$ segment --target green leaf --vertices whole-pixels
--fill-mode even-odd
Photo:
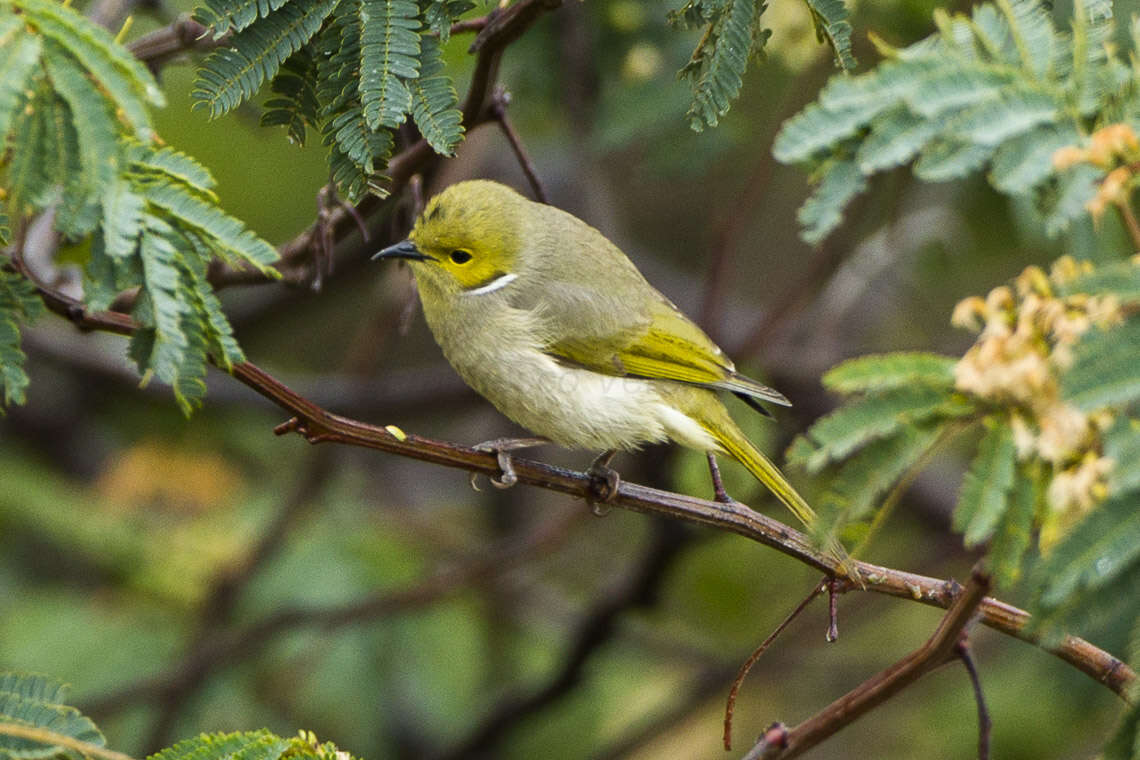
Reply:
[[[41,45],[39,37],[23,33],[24,23],[17,17],[13,15],[0,18],[0,146],[4,145],[17,109],[23,102],[28,80],[40,59]]]
[[[1085,335],[1075,350],[1073,364],[1062,377],[1062,392],[1064,397],[1079,408],[1087,411],[1130,402],[1140,398],[1140,319],[1133,318],[1121,326],[1095,330]]]
[[[319,106],[316,87],[317,68],[316,63],[309,49],[310,45],[300,50],[284,62],[270,85],[275,96],[266,101],[260,121],[261,126],[286,126],[290,141],[300,146],[305,144],[307,128],[317,126]]]
[[[837,67],[847,71],[852,70],[858,65],[852,51],[851,42],[852,27],[848,21],[848,12],[844,0],[804,0],[810,10],[818,39],[827,42],[833,50]]]
[[[925,148],[914,168],[915,175],[921,179],[931,182],[939,182],[963,177],[984,165],[996,148],[991,145],[972,144],[967,142],[938,140],[932,143]]]
[[[362,33],[360,43],[360,72],[358,84],[362,108],[366,124],[372,131],[382,127],[395,128],[403,122],[412,107],[412,94],[408,83],[419,76],[420,42],[418,8],[413,0],[357,0]]]
[[[1042,124],[1052,124],[1058,115],[1060,106],[1052,93],[1036,90],[1015,90],[1003,92],[1000,98],[987,101],[964,112],[947,127],[948,133],[959,139],[972,144],[995,147],[1004,142]]]
[[[877,391],[919,384],[942,389],[948,392],[954,388],[954,369],[957,362],[954,358],[923,352],[899,352],[888,354],[863,356],[843,362],[824,374],[822,381],[826,388],[845,394],[868,391]]]
[[[1113,460],[1114,464],[1108,475],[1109,492],[1113,495],[1125,495],[1140,490],[1140,420],[1122,415],[1104,435],[1104,455]]]
[[[805,202],[796,215],[803,229],[802,236],[807,243],[815,244],[821,241],[843,221],[843,210],[850,199],[862,191],[866,186],[866,179],[853,160],[844,160],[835,162],[827,166],[821,180],[810,197]]]
[[[43,115],[50,94],[42,86],[36,88],[14,119],[12,129],[12,143],[20,148],[13,151],[7,169],[7,189],[10,195],[9,207],[17,217],[28,215],[45,203],[51,180],[45,173],[42,157],[50,152],[49,137]]]
[[[46,36],[56,41],[73,56],[90,72],[119,108],[139,139],[148,141],[154,136],[147,105],[165,106],[165,98],[150,72],[141,62],[115,41],[108,32],[67,6],[47,0],[13,0],[14,4],[24,10],[26,20]]]
[[[185,410],[186,404],[177,390],[176,385],[188,347],[188,341],[182,327],[183,316],[188,310],[182,297],[178,260],[180,255],[169,239],[174,232],[166,222],[149,215],[146,220],[146,234],[142,235],[139,249],[142,265],[144,290],[149,301],[149,315],[140,320],[154,328],[148,351],[139,364],[140,373],[151,369],[159,379],[176,387],[176,397]]]
[[[271,759],[279,757],[284,748],[277,750],[277,755],[265,754],[269,749],[279,747],[278,742],[283,742],[265,729],[258,731],[228,733],[230,734],[202,734],[197,737],[182,741],[149,757],[147,760],[235,760],[239,757],[243,760],[253,760],[259,754]]]
[[[1009,497],[1015,483],[1016,463],[1016,450],[1011,429],[1006,420],[991,420],[963,482],[953,520],[953,526],[956,531],[964,532],[964,542],[968,549],[990,539],[1009,507]]]
[[[1010,194],[1020,194],[1025,193],[1040,185],[1053,174],[1052,156],[1059,148],[1077,143],[1079,136],[1073,125],[1048,125],[1038,127],[1003,143],[994,155],[990,177],[990,181],[997,190]]]
[[[1101,264],[1087,274],[1083,274],[1057,288],[1059,295],[1068,296],[1080,293],[1094,295],[1111,294],[1125,305],[1140,303],[1140,261],[1127,260],[1118,262]]]
[[[679,76],[690,79],[693,90],[693,101],[687,115],[694,130],[700,132],[706,127],[716,126],[720,117],[726,113],[741,88],[743,75],[756,43],[762,46],[767,34],[753,30],[759,16],[757,0],[724,0],[724,6],[710,24],[688,63],[680,71]]]
[[[874,121],[870,133],[860,146],[856,154],[856,161],[862,173],[868,175],[878,171],[907,163],[914,158],[926,143],[938,133],[942,126],[936,121],[917,116],[904,106],[900,106],[893,111]]]
[[[1101,174],[1096,168],[1083,164],[1063,172],[1058,178],[1058,188],[1049,195],[1043,209],[1046,214],[1046,235],[1054,236],[1066,230],[1073,220],[1085,214],[1088,202],[1094,197]]]
[[[269,265],[279,260],[278,253],[272,246],[246,227],[241,221],[228,215],[217,206],[200,196],[175,183],[162,181],[149,181],[139,188],[147,201],[170,214],[181,224],[215,244],[217,253],[236,265],[250,265],[268,277],[280,277],[279,273]]]
[[[844,462],[828,485],[828,490],[821,502],[830,508],[843,510],[845,520],[862,520],[878,507],[877,501],[930,450],[946,430],[945,424],[901,427],[894,435],[873,441],[860,449]]]
[[[207,107],[212,118],[224,114],[252,96],[265,81],[274,77],[282,63],[312,38],[340,0],[294,0],[231,37],[228,46],[213,51],[201,64],[192,94],[196,107]]]
[[[423,14],[424,22],[428,29],[439,38],[440,43],[446,43],[450,36],[452,23],[467,11],[475,7],[475,3],[468,0],[429,0],[424,8]]]
[[[156,150],[148,146],[136,144],[132,145],[128,157],[132,170],[158,174],[186,185],[190,188],[214,198],[212,191],[215,182],[210,172],[193,158],[170,147],[164,147]]]
[[[204,0],[204,4],[196,8],[194,16],[195,20],[209,28],[216,40],[228,32],[240,32],[259,19],[267,17],[291,0]]]
[[[904,427],[918,424],[936,418],[949,418],[967,415],[974,411],[971,404],[940,389],[918,385],[890,389],[865,397],[844,406],[818,420],[806,434],[818,447],[805,463],[809,471],[817,471],[829,462],[842,459],[869,442],[892,434]]]
[[[103,200],[103,241],[107,255],[113,258],[126,258],[135,255],[142,230],[145,200],[126,179],[116,178],[106,190]]]
[[[73,707],[66,705],[67,690],[61,683],[45,676],[14,672],[0,672],[0,722],[9,722],[33,728],[43,729],[100,747],[105,745],[104,737],[90,720]],[[20,760],[46,760],[57,757],[67,751],[58,746],[43,744],[29,740],[0,735],[0,757],[16,758]]]
[[[424,37],[421,44],[420,77],[411,84],[413,118],[422,135],[437,153],[449,156],[453,155],[456,147],[463,138],[462,113],[457,109],[458,97],[450,78],[441,73],[443,67],[440,46],[433,37]]]
[[[1032,542],[1034,517],[1043,498],[1043,491],[1040,479],[1035,477],[1024,467],[1020,467],[1008,496],[1008,506],[994,530],[992,539],[987,555],[988,566],[997,586],[1003,588],[1010,586],[1020,578],[1022,561]]]
[[[6,257],[0,255],[0,388],[4,406],[24,403],[28,378],[24,370],[25,356],[20,347],[21,340],[20,326],[34,321],[43,311],[43,305],[34,286],[18,273],[7,271],[4,267],[7,263]]]
[[[1090,597],[1110,583],[1136,575],[1140,558],[1140,511],[1131,497],[1111,497],[1079,522],[1065,538],[1057,544],[1035,570],[1035,607],[1046,613],[1056,612],[1083,597]]]

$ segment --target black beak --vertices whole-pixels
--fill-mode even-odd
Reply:
[[[409,240],[405,240],[386,248],[373,255],[370,259],[375,260],[394,258],[399,258],[424,261],[436,259],[419,251],[414,244]]]

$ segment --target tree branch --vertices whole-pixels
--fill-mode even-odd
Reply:
[[[745,756],[745,760],[786,760],[799,756],[901,691],[927,673],[953,658],[962,633],[986,598],[985,594],[990,585],[988,577],[975,570],[966,588],[961,590],[929,640],[921,647],[832,703],[808,720],[789,730],[777,725],[769,729],[759,743]]]
[[[299,395],[250,362],[234,364],[232,376],[296,417],[278,427],[277,433],[299,432],[311,443],[333,442],[370,448],[426,462],[490,476],[501,474],[495,455],[457,444],[432,440],[335,415]],[[738,503],[725,504],[652,488],[622,481],[610,504],[632,511],[653,514],[733,532],[774,549],[829,575],[843,576],[843,569],[834,557],[816,548],[806,535]],[[1030,613],[987,596],[980,605],[981,622],[992,629],[1042,647],[1126,699],[1137,675],[1126,663],[1081,638],[1067,635],[1058,645],[1046,647],[1027,630]],[[851,561],[859,588],[946,609],[954,602],[954,583],[860,561]],[[590,475],[524,459],[513,459],[518,482],[589,500],[598,500],[597,483]],[[48,308],[82,328],[131,335],[138,325],[127,315],[111,312],[88,312],[81,302],[44,286],[22,270],[38,288]]]

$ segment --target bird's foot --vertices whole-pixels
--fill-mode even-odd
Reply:
[[[712,451],[706,452],[708,465],[714,489],[714,500],[720,503],[731,504],[737,503],[726,491],[715,455]]]
[[[507,489],[516,484],[518,479],[514,469],[512,460],[509,452],[521,449],[539,446],[550,443],[549,439],[541,437],[527,438],[518,438],[504,437],[483,442],[472,447],[476,450],[495,454],[501,472],[494,476],[489,476],[489,480],[494,487],[501,489]],[[478,473],[472,471],[468,480],[473,490],[479,490],[476,480]]]
[[[590,494],[587,498],[587,502],[596,516],[604,516],[610,512],[609,504],[617,495],[621,481],[619,473],[608,465],[616,454],[616,450],[608,450],[600,455],[593,461],[588,469],[587,474],[590,478]]]

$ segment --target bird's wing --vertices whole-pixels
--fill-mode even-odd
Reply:
[[[652,296],[644,308],[631,308],[610,293],[586,292],[579,286],[547,287],[538,309],[550,329],[546,352],[562,361],[609,375],[672,380],[732,392],[747,400],[756,399],[782,405],[791,405],[782,394],[737,372],[732,362],[709,337],[670,302],[646,283]]]

